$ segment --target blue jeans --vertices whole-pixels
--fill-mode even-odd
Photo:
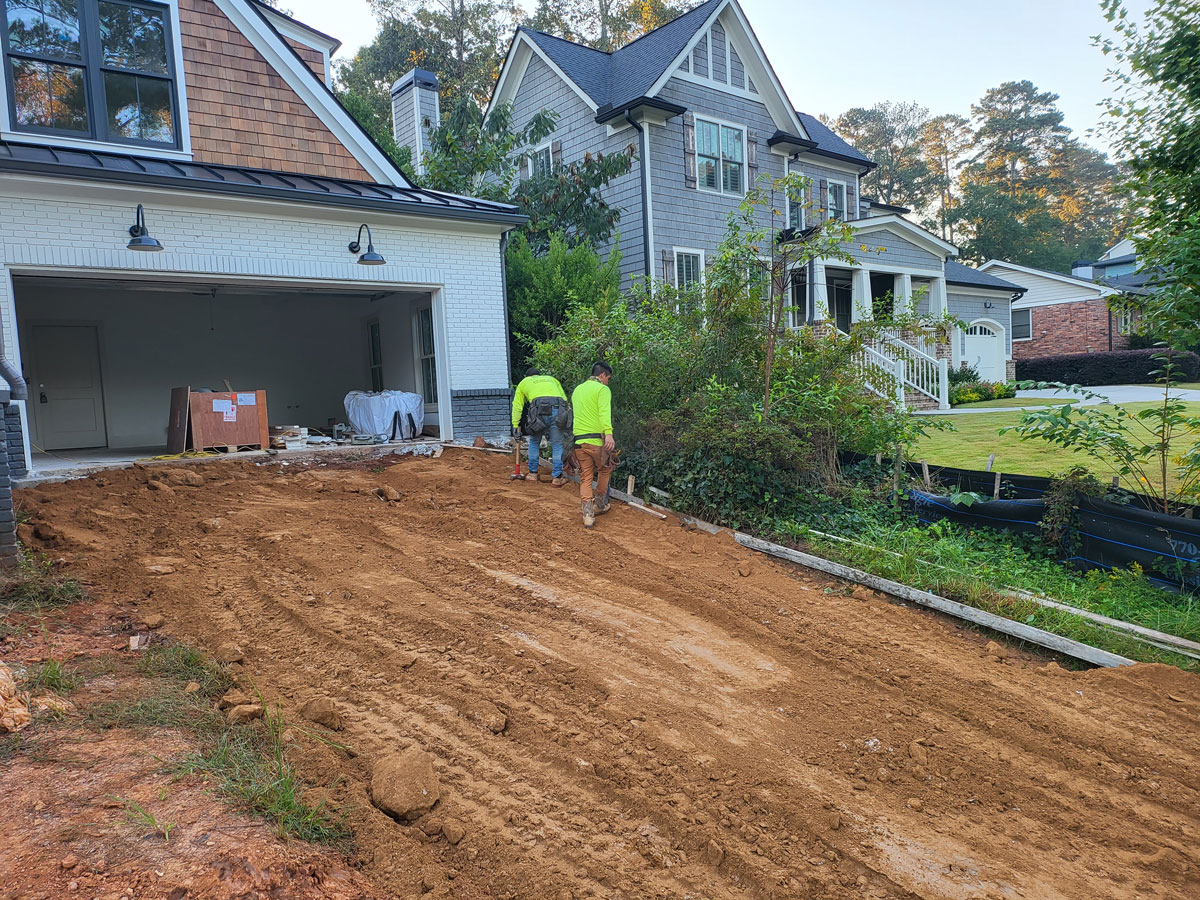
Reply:
[[[538,470],[540,447],[542,438],[548,436],[551,442],[552,454],[552,477],[560,477],[562,473],[563,441],[561,432],[556,423],[557,413],[557,406],[551,414],[541,417],[542,422],[548,427],[548,431],[540,435],[529,437],[528,466],[530,474],[536,474]]]

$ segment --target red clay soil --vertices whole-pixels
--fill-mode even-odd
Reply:
[[[20,491],[18,504],[61,534],[52,548],[105,599],[138,600],[140,613],[165,615],[164,632],[212,650],[232,641],[245,651],[243,673],[297,722],[301,704],[315,696],[334,699],[346,724],[335,737],[352,750],[300,748],[293,762],[355,826],[362,869],[383,894],[469,898],[989,898],[1191,898],[1200,897],[1200,678],[1163,666],[1072,672],[1026,654],[987,655],[986,638],[945,620],[757,555],[727,538],[690,531],[616,503],[589,534],[580,525],[577,495],[534,482],[509,482],[504,455],[449,450],[442,458],[401,460],[381,472],[218,463],[190,467],[203,484],[164,484],[162,470],[138,469]],[[367,790],[373,760],[414,745],[433,755],[441,785],[441,802],[414,824],[399,824],[370,805]],[[458,822],[466,836],[452,846],[440,832]]]

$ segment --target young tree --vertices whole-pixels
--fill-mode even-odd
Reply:
[[[921,142],[922,156],[929,173],[929,188],[936,206],[931,222],[938,227],[942,238],[951,242],[955,241],[954,228],[956,217],[955,209],[960,194],[959,177],[966,154],[974,144],[974,134],[967,119],[954,114],[943,114],[928,120],[922,129]]]
[[[872,192],[876,198],[884,203],[919,208],[925,207],[931,198],[930,168],[922,153],[922,134],[929,120],[929,110],[915,103],[885,101],[868,108],[857,107],[848,110],[838,117],[831,127],[876,163],[876,168],[863,178],[863,192]]]
[[[525,23],[535,29],[606,51],[611,51],[672,20],[689,8],[689,4],[675,4],[657,0],[538,0],[533,16]]]
[[[408,147],[401,147],[396,143],[389,119],[384,121],[377,116],[370,102],[360,94],[354,91],[343,91],[339,90],[335,92],[347,110],[385,152],[410,180],[415,182],[412,163],[412,149]]]
[[[1143,271],[1159,274],[1159,289],[1139,302],[1143,330],[1163,337],[1178,348],[1200,341],[1200,0],[1154,0],[1141,26],[1131,19],[1121,0],[1103,0],[1102,8],[1116,35],[1111,39],[1096,38],[1103,51],[1117,61],[1108,78],[1116,93],[1106,104],[1111,117],[1110,136],[1129,169],[1121,187],[1130,196],[1131,229]]]
[[[432,70],[442,79],[441,86],[445,88],[448,73],[439,70],[438,61],[429,59],[423,33],[410,18],[385,17],[379,20],[379,29],[372,43],[362,46],[351,58],[337,62],[335,77],[335,90],[341,95],[356,94],[367,104],[375,121],[391,127],[392,115],[390,96],[390,86],[410,69],[419,66]]]
[[[566,164],[555,163],[547,174],[526,178],[517,188],[514,199],[521,210],[531,219],[522,229],[536,253],[546,252],[552,235],[560,235],[568,244],[595,247],[608,241],[620,219],[620,209],[611,205],[605,198],[603,190],[612,180],[630,172],[636,149],[631,143],[623,151],[607,155],[586,153],[583,159]]]

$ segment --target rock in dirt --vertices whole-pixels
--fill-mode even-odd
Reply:
[[[147,629],[153,630],[162,627],[165,623],[165,617],[160,614],[150,614],[143,617],[143,623]]]
[[[380,485],[377,489],[377,495],[381,498],[390,502],[397,502],[401,500],[403,496],[400,491],[390,485]]]
[[[223,519],[219,517],[213,517],[215,518],[201,520],[200,525],[201,530],[206,533],[211,533],[220,529],[224,523]]]
[[[342,729],[342,721],[340,712],[333,700],[327,697],[316,697],[306,702],[301,709],[301,714],[311,721],[336,731]]]
[[[146,570],[147,574],[159,576],[172,574],[176,571],[173,565],[162,564],[151,564],[146,566]]]
[[[238,706],[249,705],[255,703],[255,699],[239,689],[233,688],[226,692],[218,701],[218,709],[225,710]]]
[[[177,485],[197,487],[205,484],[205,480],[203,476],[191,469],[172,469],[167,471],[165,476],[171,484]]]
[[[744,577],[749,577],[752,573],[752,569],[749,563],[741,563],[737,569],[739,576]]]
[[[1008,657],[1008,652],[1006,648],[994,641],[989,641],[985,648],[986,655],[1002,660]]]
[[[27,523],[22,523],[17,525],[16,532],[18,540],[22,545],[27,547],[31,545],[35,537],[34,530],[32,526]]]
[[[190,694],[199,692],[201,687],[199,683],[192,681],[187,684],[184,689],[184,694]]]
[[[475,703],[468,712],[468,718],[487,728],[495,734],[503,733],[507,725],[507,719],[504,713],[491,702],[483,700]]]
[[[702,852],[702,858],[705,863],[715,868],[720,866],[724,859],[725,852],[722,846],[711,839],[705,846]]]
[[[907,798],[906,804],[908,808],[914,811],[919,812],[923,810],[923,801],[918,798]]]
[[[0,662],[0,733],[15,732],[29,725],[30,721],[29,699],[27,694],[18,693],[15,681],[9,669],[4,663]]]
[[[481,436],[476,436],[472,442],[472,446],[477,449],[481,448],[485,448],[487,445],[485,439]]]
[[[455,819],[447,819],[442,825],[441,833],[452,846],[459,844],[461,840],[465,837],[465,827],[463,823]]]
[[[79,863],[78,857],[73,854],[69,854],[60,859],[60,866],[65,871],[73,870]]]
[[[909,744],[908,749],[909,756],[912,758],[915,764],[925,766],[928,761],[928,750],[918,741],[914,741]]]
[[[373,766],[370,785],[370,799],[374,806],[398,821],[407,822],[414,821],[432,808],[440,798],[440,784],[434,768],[433,757],[418,748],[411,748],[406,751],[381,758]]]
[[[388,657],[387,662],[389,666],[404,669],[411,667],[418,659],[417,654],[406,650],[397,650]]]
[[[225,712],[227,722],[231,725],[243,724],[254,720],[260,718],[264,715],[264,710],[262,705],[255,703],[229,707]]]
[[[46,523],[37,523],[32,527],[33,536],[38,540],[49,543],[56,541],[59,537],[58,531],[52,526]]]
[[[147,483],[147,486],[149,490],[161,493],[169,497],[175,493],[173,488],[165,482],[152,480]]]
[[[238,645],[230,642],[221,645],[216,651],[215,656],[218,662],[225,663],[235,663],[242,662],[245,658],[244,653]]]

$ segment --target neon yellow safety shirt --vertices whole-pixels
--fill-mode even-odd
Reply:
[[[512,426],[517,428],[520,424],[521,415],[525,403],[541,397],[556,397],[566,399],[565,391],[558,380],[548,375],[536,375],[524,377],[518,385],[514,394],[512,410]]]
[[[596,434],[609,435],[613,434],[611,414],[611,389],[593,376],[573,390],[571,402],[574,413],[574,433],[578,435],[583,434]],[[582,444],[602,445],[602,439],[587,438],[576,442]]]

